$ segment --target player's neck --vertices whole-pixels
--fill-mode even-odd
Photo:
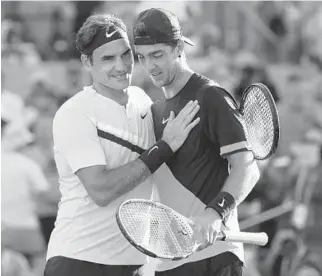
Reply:
[[[124,106],[127,104],[128,98],[127,89],[121,90],[116,90],[99,83],[95,82],[94,81],[93,87],[96,91],[99,94],[114,101],[118,103],[119,105]]]
[[[189,80],[193,74],[194,72],[187,66],[183,67],[181,67],[175,75],[175,76],[173,80],[170,85],[162,87],[162,89],[165,95],[165,98],[169,99],[172,98],[179,93]]]

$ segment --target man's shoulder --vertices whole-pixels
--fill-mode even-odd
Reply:
[[[136,93],[143,94],[147,95],[145,91],[141,88],[137,86],[129,86],[128,89],[129,92],[130,90],[130,93]]]
[[[93,97],[92,93],[88,93],[85,86],[84,89],[77,93],[73,96],[63,103],[57,111],[54,117],[54,121],[59,120],[59,118],[63,118],[66,115],[71,113],[76,114],[80,112],[80,113],[84,113],[91,105],[91,100]]]
[[[200,74],[196,73],[195,74],[194,82],[190,83],[193,90],[197,89],[196,90],[198,100],[206,96],[211,97],[221,97],[224,93],[228,93],[219,83],[214,80]]]
[[[223,86],[222,87],[219,83],[212,79],[210,79],[202,75],[199,75],[199,92],[200,92],[206,95],[210,94],[215,95],[219,95],[219,96],[226,92],[226,91]]]
[[[221,104],[228,101],[237,104],[232,94],[226,89],[218,83],[212,80],[210,80],[210,81],[204,88],[201,92],[204,104],[210,104],[212,105],[217,104]]]
[[[128,94],[135,97],[136,99],[151,102],[152,104],[152,100],[151,99],[145,91],[141,88],[137,86],[129,86],[128,90]]]

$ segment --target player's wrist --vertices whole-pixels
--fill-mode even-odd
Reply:
[[[222,218],[218,211],[216,211],[216,210],[212,208],[207,208],[206,206],[205,213],[210,216],[211,216],[212,220],[214,221],[218,220],[222,220]]]
[[[234,198],[230,193],[223,191],[221,191],[206,207],[206,209],[210,208],[216,211],[219,215],[224,223],[229,216],[229,215],[236,207],[236,203]]]
[[[164,141],[171,149],[174,153],[176,150],[176,148],[172,141],[174,139],[169,138],[166,136],[162,136],[161,140],[159,141]]]
[[[152,175],[163,163],[164,163],[170,158],[174,155],[174,153],[172,149],[169,145],[168,143],[161,139],[152,146],[147,150],[142,153],[139,158],[140,160],[144,162],[149,169]]]

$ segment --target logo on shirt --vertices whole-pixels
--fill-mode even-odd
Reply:
[[[158,146],[157,146],[152,147],[149,151],[148,154],[149,156],[150,154],[153,150],[155,150],[159,148]]]
[[[188,231],[182,228],[183,229],[177,230],[177,232],[186,236],[187,234],[188,236]]]
[[[223,199],[221,203],[218,203],[218,204],[222,209],[224,206],[225,199]]]
[[[164,124],[168,122],[169,118],[165,119],[164,117],[162,120],[162,124]]]
[[[143,116],[141,113],[141,119],[144,119],[146,117],[147,113],[146,112]]]

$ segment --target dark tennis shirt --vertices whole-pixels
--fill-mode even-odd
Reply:
[[[236,152],[249,150],[245,136],[242,120],[235,101],[231,95],[221,87],[217,85],[212,81],[198,74],[193,74],[181,91],[177,95],[170,99],[160,100],[154,103],[152,107],[152,111],[156,138],[160,139],[171,110],[177,115],[186,104],[191,100],[198,100],[200,105],[200,109],[196,117],[200,116],[200,122],[190,133],[186,141],[171,159],[167,163],[167,164],[175,178],[206,205],[217,195],[222,188],[229,173],[229,165],[226,156]]]

